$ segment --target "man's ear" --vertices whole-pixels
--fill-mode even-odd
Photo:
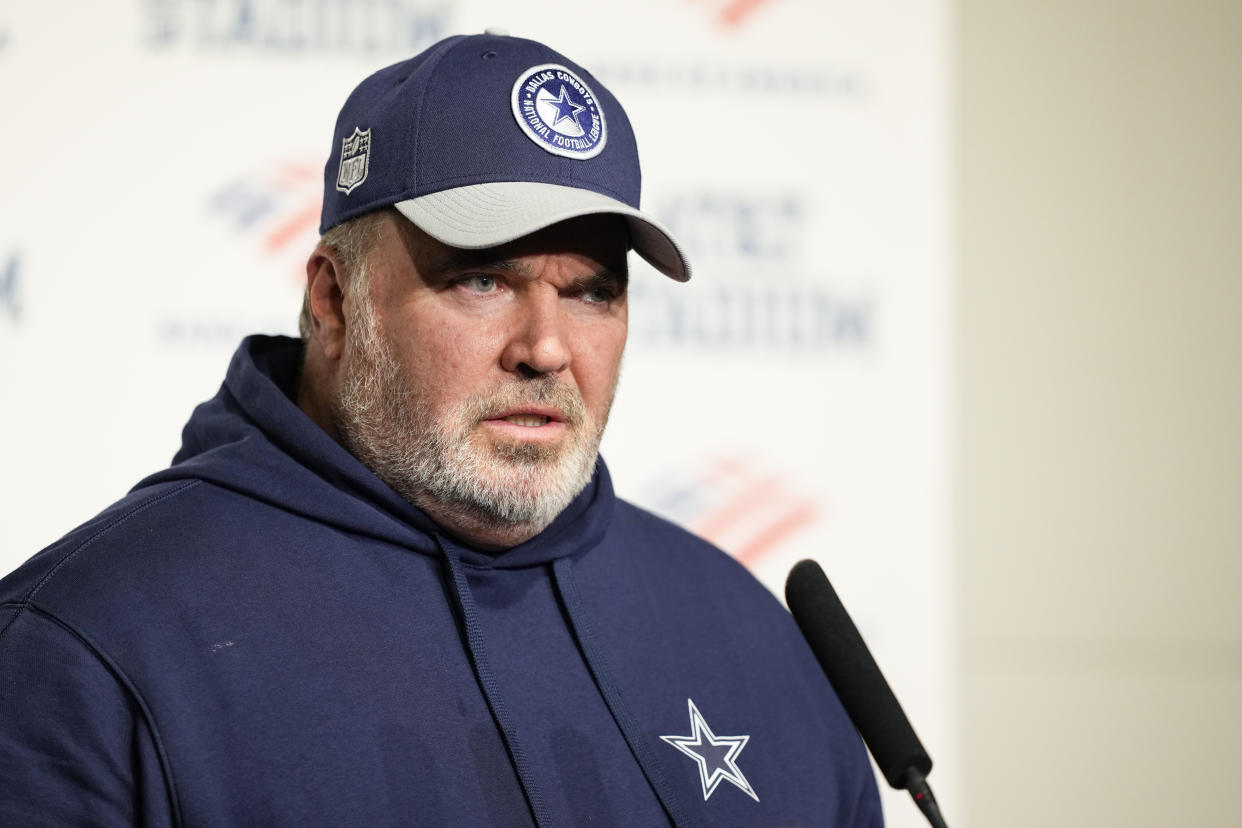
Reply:
[[[327,359],[334,361],[339,360],[343,351],[346,328],[343,303],[342,267],[334,251],[320,244],[307,260],[307,294],[310,310],[311,332],[310,338],[319,348]]]

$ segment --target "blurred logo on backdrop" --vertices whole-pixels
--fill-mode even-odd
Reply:
[[[770,193],[732,192],[698,192],[668,196],[654,210],[686,248],[696,269],[708,281],[702,290],[674,289],[656,280],[631,281],[631,339],[644,345],[776,350],[815,353],[860,353],[870,348],[876,337],[878,301],[864,278],[841,279],[837,274],[820,272],[813,256],[808,266],[803,244],[811,230],[811,210],[803,193],[793,191]]]
[[[320,164],[297,160],[276,162],[270,168],[246,171],[225,182],[208,196],[205,205],[209,223],[233,238],[263,277],[279,280],[296,289],[304,283],[306,258],[317,240],[323,181]],[[260,331],[288,332],[297,309],[296,305],[272,311],[270,315],[249,315],[232,310],[224,314],[186,305],[171,310],[157,318],[154,333],[161,344],[207,348],[232,348],[243,336]]]
[[[318,238],[317,230],[321,211],[323,178],[320,165],[305,161],[284,161],[267,170],[245,172],[223,185],[210,196],[207,205],[208,212],[226,228],[253,243],[257,256],[287,264],[290,277],[300,282],[304,277],[303,265],[306,257]]]
[[[12,252],[5,256],[0,253],[0,321],[14,325],[18,324],[21,320],[22,312],[20,273],[20,257],[16,252]]]
[[[871,87],[864,73],[846,68],[818,68],[770,63],[751,63],[737,60],[702,62],[683,59],[645,59],[640,61],[604,58],[592,64],[596,67],[594,74],[619,96],[626,97],[630,90],[671,90],[765,96],[791,96],[804,102],[829,100],[855,104],[869,98]]]
[[[745,24],[763,7],[771,4],[772,0],[685,0],[692,5],[702,8],[716,22],[725,27],[736,27]]]
[[[681,465],[668,471],[641,492],[642,501],[653,510],[722,548],[748,568],[753,568],[821,518],[822,508],[812,497],[801,493],[783,476],[763,469],[758,463],[735,457],[716,457],[695,465]]]
[[[339,54],[410,53],[419,51],[447,34],[452,4],[443,0],[272,0],[141,0],[140,10],[143,26],[143,41],[152,48],[192,47],[213,50],[243,50],[282,54]]]

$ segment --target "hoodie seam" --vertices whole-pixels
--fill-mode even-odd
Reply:
[[[135,684],[117,662],[108,655],[105,650],[77,627],[46,608],[27,601],[21,607],[32,614],[44,618],[77,640],[114,678],[117,682],[133,699],[139,715],[148,728],[159,761],[161,774],[167,789],[173,826],[182,826],[181,807],[169,757],[149,706]]]
[[[141,513],[199,484],[200,480],[190,480],[170,491],[142,502],[104,526],[59,559],[31,589],[21,601],[19,609],[0,630],[0,640],[20,615],[22,609],[31,606],[36,596],[47,583],[63,568],[112,530]]]

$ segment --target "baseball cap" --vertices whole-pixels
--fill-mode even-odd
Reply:
[[[433,238],[454,248],[477,249],[500,245],[573,217],[604,213],[625,217],[633,249],[659,271],[681,282],[690,278],[690,265],[669,231],[640,209],[641,176],[636,141],[626,114],[612,93],[582,67],[543,44],[490,31],[481,35],[447,37],[412,58],[380,70],[363,80],[349,96],[337,119],[332,151],[327,163],[320,232],[365,213],[391,205]]]

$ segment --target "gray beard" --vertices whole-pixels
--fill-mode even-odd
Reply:
[[[592,477],[608,410],[599,423],[590,423],[580,395],[551,375],[510,382],[490,392],[464,400],[437,418],[421,392],[411,384],[378,327],[364,274],[352,281],[355,318],[347,321],[349,346],[342,366],[343,380],[332,410],[335,425],[344,445],[375,474],[415,506],[486,525],[526,529],[532,535],[544,529],[583,490]],[[556,446],[485,439],[475,430],[480,422],[526,404],[553,405],[563,413],[570,434],[567,442]]]

